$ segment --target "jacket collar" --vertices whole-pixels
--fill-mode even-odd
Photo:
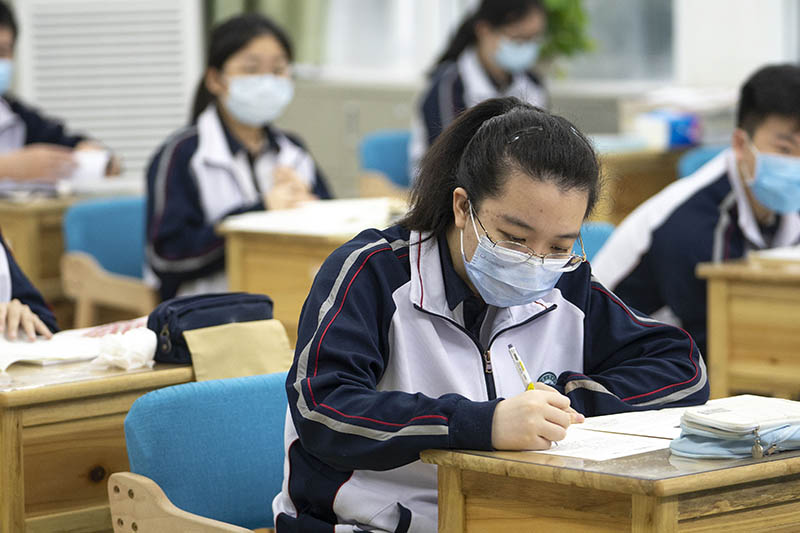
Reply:
[[[526,73],[519,73],[513,74],[509,85],[502,92],[498,89],[481,63],[475,48],[471,46],[459,55],[457,62],[458,70],[464,82],[464,98],[466,107],[469,108],[486,99],[502,96],[515,96],[523,100],[532,102],[542,100],[542,91],[529,77]]]
[[[738,225],[745,237],[755,248],[762,249],[769,247],[785,246],[800,243],[800,213],[791,213],[784,215],[777,215],[781,218],[773,242],[768,245],[763,236],[747,197],[747,195],[741,180],[733,149],[728,149],[725,153],[728,177],[736,197],[736,205],[738,214],[737,221]]]

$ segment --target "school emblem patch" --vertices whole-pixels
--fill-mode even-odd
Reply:
[[[557,376],[552,372],[543,372],[536,381],[543,383],[550,386],[555,386],[557,382]]]

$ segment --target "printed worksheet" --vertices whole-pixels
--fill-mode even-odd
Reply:
[[[598,461],[603,461],[668,448],[671,439],[627,435],[582,429],[577,425],[570,427],[567,431],[567,438],[555,444],[548,450],[535,452]]]
[[[583,429],[613,433],[670,439],[677,438],[680,434],[680,419],[687,407],[677,407],[651,411],[642,411],[592,417],[587,418],[585,422],[576,427]]]

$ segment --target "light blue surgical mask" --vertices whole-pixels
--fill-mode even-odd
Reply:
[[[796,157],[774,154],[763,153],[759,151],[751,144],[751,149],[756,157],[754,175],[749,185],[757,200],[765,207],[777,213],[784,214],[795,212],[800,212],[800,157]]]
[[[227,96],[224,103],[226,109],[239,122],[252,126],[263,126],[279,117],[292,99],[294,94],[294,85],[290,78],[276,76],[272,74],[236,76],[230,78]]]
[[[494,58],[498,65],[509,73],[518,73],[523,72],[531,67],[536,61],[539,55],[540,49],[540,43],[534,40],[519,42],[515,42],[504,36],[502,36],[498,47],[494,54]]]
[[[460,234],[461,242],[461,252],[467,274],[485,303],[499,307],[508,307],[528,304],[547,295],[555,286],[563,272],[547,270],[540,264],[535,264],[527,260],[525,254],[496,246],[487,235],[480,236],[470,207],[470,216],[473,228],[478,239],[478,245],[471,259],[467,262],[463,245],[463,229]]]
[[[13,62],[11,59],[7,59],[3,58],[5,59],[0,59],[0,95],[4,94],[10,89],[13,73]]]

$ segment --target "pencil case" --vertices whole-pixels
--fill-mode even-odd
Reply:
[[[681,422],[681,435],[670,443],[671,453],[679,456],[700,459],[706,459],[759,458],[780,452],[800,449],[800,425],[794,424],[781,425],[764,430],[755,429],[751,432],[744,434],[709,428],[703,428]]]
[[[147,327],[156,333],[158,339],[154,361],[169,363],[191,363],[191,354],[183,335],[185,331],[231,323],[271,319],[273,315],[273,301],[265,295],[238,292],[231,292],[179,297],[164,301],[148,316]]]

